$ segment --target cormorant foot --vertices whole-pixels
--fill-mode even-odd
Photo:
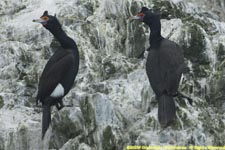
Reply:
[[[173,96],[178,96],[178,97],[187,99],[190,105],[192,105],[193,101],[193,99],[187,96],[180,92],[177,92],[177,94]]]
[[[37,98],[36,102],[36,106],[38,106],[39,102]]]
[[[64,107],[74,107],[74,105],[72,104],[67,104],[69,105],[64,105]]]
[[[44,106],[38,105],[35,106],[38,108],[42,108]]]
[[[150,51],[151,50],[150,46],[146,51]]]
[[[40,105],[35,105],[37,106],[33,108],[35,112],[39,113],[42,112],[42,106]]]
[[[56,102],[56,107],[59,111],[60,110],[64,107],[64,105],[62,101],[57,103]]]
[[[42,105],[38,105],[40,104],[38,100],[36,100],[36,107],[38,108],[42,108]]]
[[[141,52],[141,54],[136,58],[140,59],[144,59],[144,56],[145,50]]]

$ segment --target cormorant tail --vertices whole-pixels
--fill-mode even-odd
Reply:
[[[43,110],[42,119],[42,139],[43,139],[48,128],[51,121],[51,110],[50,105],[43,105],[43,109],[42,112]]]
[[[167,94],[163,94],[163,95],[158,97],[158,118],[160,123],[162,127],[166,127],[175,117],[176,114],[175,103],[173,98],[174,97]]]

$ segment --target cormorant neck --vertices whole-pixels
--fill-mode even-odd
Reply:
[[[156,48],[159,47],[161,42],[163,38],[161,35],[161,34],[160,30],[156,31],[151,31],[150,36],[150,45],[152,48]]]
[[[150,36],[150,44],[151,48],[158,48],[160,45],[163,38],[161,35],[161,24],[159,19],[158,21],[153,23],[154,24],[149,25],[151,31]]]
[[[76,49],[76,44],[73,39],[72,39],[68,36],[67,35],[63,30],[61,27],[62,26],[57,26],[59,27],[55,27],[53,30],[49,30],[55,37],[60,43],[63,48],[68,49]]]

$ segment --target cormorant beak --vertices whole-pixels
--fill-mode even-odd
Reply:
[[[45,20],[41,18],[39,19],[34,19],[33,22],[41,23],[42,25],[46,25],[47,24],[47,20]]]
[[[131,19],[143,21],[145,14],[143,13],[138,13],[137,15],[132,17]]]

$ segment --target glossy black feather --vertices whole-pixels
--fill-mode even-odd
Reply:
[[[176,114],[175,103],[173,97],[173,96],[166,94],[164,94],[159,97],[158,98],[158,118],[160,123],[162,127],[166,127],[170,122],[174,120]]]
[[[51,107],[48,105],[43,105],[42,112],[43,112],[42,119],[42,139],[43,139],[46,132],[48,128],[51,121]]]
[[[61,45],[61,49],[57,50],[47,63],[43,71],[39,81],[37,98],[37,104],[39,101],[42,103],[43,109],[42,132],[42,136],[43,138],[48,128],[51,121],[51,106],[54,105],[58,108],[58,110],[62,108],[63,106],[62,99],[70,90],[73,84],[79,69],[79,53],[76,44],[73,39],[72,39],[62,30],[61,25],[55,16],[50,16],[46,10],[41,17],[42,18],[48,18],[48,19],[47,23],[44,23],[43,26],[52,33],[55,37],[60,43]],[[61,84],[64,90],[64,94],[61,96],[56,97],[51,96],[51,95],[58,84]]]
[[[175,43],[169,40],[165,39],[164,38],[161,42],[160,46],[149,51],[149,53],[146,64],[146,69],[149,80],[152,88],[156,95],[159,96],[165,93],[167,93],[171,95],[173,95],[177,94],[179,84],[184,67],[184,61],[183,52],[181,48]]]
[[[38,99],[42,102],[43,99],[51,95],[51,94],[58,84],[61,83],[65,89],[65,95],[67,94],[71,86],[71,82],[72,84],[75,78],[75,74],[77,73],[78,68],[75,69],[74,67],[75,63],[73,53],[69,50],[61,50],[59,51],[58,51],[51,57],[44,70],[41,76],[39,83]],[[71,80],[66,82],[65,83],[65,78],[69,78],[70,74],[70,73],[74,73],[73,77],[69,79]],[[67,86],[65,85],[70,84],[69,86]]]
[[[156,99],[158,100],[158,117],[160,124],[164,127],[168,125],[175,117],[176,112],[175,107],[175,103],[173,97],[178,94],[178,89],[180,81],[184,67],[184,61],[183,50],[176,43],[162,37],[161,32],[160,13],[154,13],[150,10],[144,7],[140,13],[144,13],[144,17],[141,20],[149,26],[151,31],[149,40],[150,44],[149,52],[146,64],[146,69],[147,75],[149,79],[151,87],[156,95]]]

